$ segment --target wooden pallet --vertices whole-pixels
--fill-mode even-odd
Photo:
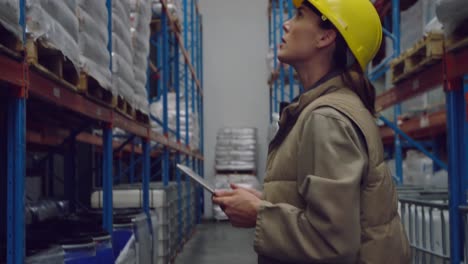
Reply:
[[[421,40],[413,47],[391,62],[392,83],[397,83],[408,78],[429,66],[434,64],[442,59],[444,52],[444,36],[441,34],[432,33],[427,37]]]
[[[61,51],[46,47],[39,42],[41,41],[35,41],[31,39],[28,39],[26,44],[27,62],[36,70],[47,77],[58,82],[71,89],[76,91],[80,80],[79,73],[73,63],[64,56]]]
[[[135,115],[136,113],[135,117],[138,122],[145,124],[149,124],[149,115],[142,112],[143,111],[137,110],[135,111]]]
[[[137,118],[136,117],[136,113],[135,110],[130,104],[130,103],[121,96],[117,96],[117,103],[115,107],[116,107],[117,111],[133,119]]]
[[[98,102],[104,104],[113,108],[117,106],[117,96],[113,95],[110,91],[102,87],[97,80],[90,76],[85,72],[81,72],[80,75],[78,87],[78,90],[83,93],[89,98]]]
[[[0,51],[2,54],[6,54],[11,56],[17,58],[21,57],[21,55],[24,49],[22,43],[21,39],[20,39],[13,33],[8,30],[0,24]]]

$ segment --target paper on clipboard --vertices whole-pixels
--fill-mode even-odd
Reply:
[[[214,194],[215,192],[215,188],[214,188],[209,184],[198,174],[188,167],[185,166],[180,164],[177,164],[177,168],[190,177],[211,193]]]

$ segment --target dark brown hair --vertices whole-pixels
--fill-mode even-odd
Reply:
[[[375,99],[376,95],[375,88],[373,85],[365,75],[356,60],[354,64],[350,67],[347,65],[348,51],[348,45],[340,33],[328,19],[321,21],[319,26],[323,29],[332,29],[337,31],[336,47],[333,56],[334,66],[335,70],[342,70],[343,72],[341,76],[345,85],[357,94],[367,109],[373,114],[375,114]],[[305,0],[303,3],[320,17],[322,17],[321,12],[307,0]],[[352,72],[356,72],[358,77],[353,79]]]

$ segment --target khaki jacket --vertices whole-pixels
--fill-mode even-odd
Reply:
[[[339,76],[303,94],[297,102],[293,103],[284,110],[280,122],[280,130],[274,140],[280,140],[279,147],[272,147],[269,152],[264,187],[265,200],[258,213],[254,244],[259,264],[294,263],[336,263],[405,264],[410,263],[410,250],[408,241],[397,211],[397,196],[395,187],[383,157],[383,148],[378,128],[373,117],[354,93],[345,87]]]

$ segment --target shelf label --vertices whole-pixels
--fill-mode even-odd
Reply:
[[[100,117],[102,114],[102,112],[100,108],[97,108],[96,113],[96,115]]]
[[[59,88],[55,87],[53,89],[53,96],[57,98],[61,98],[61,92]]]
[[[426,128],[430,126],[430,121],[428,116],[427,115],[423,115],[420,120],[420,127],[422,128]]]

